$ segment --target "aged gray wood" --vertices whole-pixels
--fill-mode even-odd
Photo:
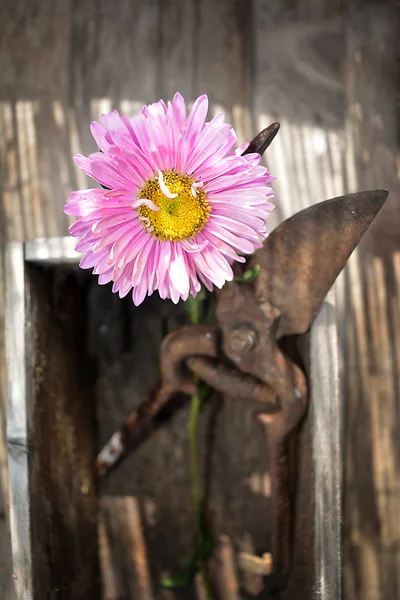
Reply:
[[[396,60],[398,11],[395,2],[375,1],[360,3],[323,0],[267,0],[220,2],[207,1],[129,2],[62,1],[53,5],[43,0],[6,3],[0,29],[2,83],[0,93],[0,160],[2,165],[0,223],[2,258],[6,241],[66,235],[68,221],[61,209],[69,190],[92,185],[72,166],[71,155],[94,150],[88,127],[89,120],[112,107],[134,113],[142,103],[171,95],[178,88],[191,100],[197,93],[208,92],[212,99],[212,110],[225,109],[243,139],[249,135],[249,118],[254,131],[276,119],[282,122],[282,130],[265,159],[277,177],[277,220],[310,203],[354,188],[389,187],[391,194],[384,212],[369,233],[361,263],[353,259],[348,281],[351,292],[346,315],[349,324],[344,337],[348,344],[347,379],[347,460],[345,528],[345,585],[347,597],[374,600],[397,598],[399,586],[398,451],[395,425],[398,421],[398,384],[399,288],[398,215],[395,198],[399,197],[396,89],[398,82]],[[122,308],[114,308],[111,320],[106,321],[106,302],[100,324],[118,328],[118,336],[110,343],[102,332],[92,338],[115,350],[124,346]],[[0,597],[8,600],[10,574],[5,556],[8,521],[0,519],[0,535],[4,549],[0,562]],[[249,481],[253,489],[267,488],[267,478],[255,472]],[[222,484],[218,488],[224,501],[234,504],[242,486],[229,496]],[[129,389],[121,400],[121,406],[129,405]],[[5,449],[0,447],[0,463],[5,463]],[[122,413],[114,402],[115,422]],[[184,419],[176,424],[177,438]],[[173,480],[179,488],[184,477]],[[1,486],[7,479],[2,468]],[[235,442],[226,434],[228,446]]]
[[[90,384],[92,369],[82,349],[85,345],[83,300],[85,292],[81,278],[60,272],[54,279],[45,271],[25,261],[23,244],[15,243],[9,246],[7,265],[7,358],[9,367],[7,380],[10,507],[15,594],[17,600],[40,600],[46,597],[98,599],[99,591],[96,502],[96,488],[94,480],[94,404]],[[68,240],[54,239],[47,244],[42,241],[30,245],[33,255],[40,256],[44,265],[54,258],[55,249],[68,249]],[[70,253],[66,252],[66,264],[71,258]]]
[[[267,152],[264,161],[277,178],[274,187],[276,191],[277,205],[272,217],[275,224],[314,203],[345,193],[343,140],[344,104],[343,100],[344,86],[342,67],[345,55],[344,14],[336,2],[310,1],[289,3],[264,0],[255,0],[253,20],[254,66],[253,96],[254,100],[253,118],[257,132],[275,120],[281,123],[280,132]]]
[[[387,2],[350,3],[346,25],[346,167],[349,190],[385,187],[389,192],[389,197],[350,263],[348,272],[345,350],[346,354],[345,386],[346,400],[346,450],[347,454],[345,510],[345,562],[344,577],[345,597],[351,600],[362,598],[366,600],[394,600],[400,597],[400,501],[399,371],[400,363],[400,272],[399,268],[400,226],[399,200],[400,196],[398,107],[399,71],[398,57],[390,50],[399,43],[400,13],[398,4]]]
[[[57,594],[61,598],[73,598],[85,600],[97,600],[99,596],[99,578],[97,532],[97,490],[94,467],[95,453],[95,425],[94,371],[85,349],[88,324],[84,309],[87,290],[81,274],[65,266],[63,270],[45,269],[26,262],[27,318],[32,321],[32,331],[26,336],[29,347],[29,362],[27,366],[27,378],[32,387],[27,396],[27,405],[30,412],[30,443],[32,450],[29,463],[30,473],[30,500],[32,539],[32,560],[34,591],[34,600]]]
[[[316,571],[315,580],[316,584],[315,597],[323,600],[339,600],[342,596],[341,584],[342,574],[342,485],[343,474],[342,431],[343,398],[339,378],[339,365],[337,329],[334,292],[330,291],[314,322],[311,331],[310,362],[311,413],[313,421],[313,454],[315,474],[314,492],[315,496],[315,567]]]
[[[25,319],[26,315],[25,298],[24,251],[22,243],[15,242],[9,245],[6,257],[6,303],[5,322],[6,326],[7,386],[7,433],[8,455],[10,521],[13,556],[14,587],[17,600],[29,600],[33,599],[32,578],[32,555],[30,509],[29,504],[29,466],[28,462],[29,446],[27,411],[27,383],[25,333]]]

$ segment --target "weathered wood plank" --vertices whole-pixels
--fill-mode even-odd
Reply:
[[[253,57],[254,89],[254,121],[257,132],[276,120],[282,124],[279,134],[265,154],[266,164],[277,178],[273,185],[276,192],[277,206],[272,216],[274,224],[302,209],[312,204],[344,193],[343,145],[344,103],[343,61],[345,56],[343,14],[334,3],[308,1],[291,3],[256,0],[254,4],[254,53]]]
[[[345,513],[345,558],[344,581],[345,597],[351,600],[358,598],[394,600],[400,593],[400,514],[399,509],[400,487],[400,448],[398,431],[400,390],[398,385],[400,358],[398,342],[400,333],[398,316],[400,282],[398,266],[400,220],[398,206],[400,191],[398,166],[398,59],[392,49],[398,42],[400,27],[400,12],[394,3],[377,1],[368,3],[349,3],[346,25],[347,44],[346,69],[346,171],[349,190],[384,187],[389,190],[389,198],[349,265],[347,293],[347,335],[344,340],[346,351],[346,449],[347,455]]]
[[[29,445],[33,447],[29,459],[31,527],[32,533],[32,560],[34,592],[37,599],[57,593],[60,598],[98,599],[100,586],[98,564],[97,529],[97,493],[94,468],[95,450],[95,399],[93,387],[94,371],[86,351],[87,319],[84,311],[86,290],[82,277],[72,272],[46,271],[27,262],[27,317],[32,327],[28,350],[30,359],[27,368],[28,384],[32,386],[27,395],[29,415]]]
[[[159,39],[157,61],[157,98],[171,99],[176,92],[180,92],[188,103],[195,99],[196,71],[196,60],[198,49],[199,24],[198,19],[198,3],[194,0],[166,0],[159,4]]]
[[[7,456],[6,431],[6,384],[5,361],[5,295],[4,284],[6,280],[5,257],[5,251],[7,230],[3,197],[0,201],[0,282],[4,282],[0,286],[0,597],[10,600],[12,591],[12,575],[10,541],[9,506]],[[0,121],[3,140],[0,144],[0,158],[1,164],[5,164],[7,141],[3,123],[3,112],[0,107]]]
[[[85,316],[84,312],[85,290],[81,279],[62,271],[53,278],[42,269],[25,262],[22,243],[9,246],[7,298],[8,427],[11,530],[15,579],[16,600],[34,600],[48,597],[98,599],[99,589],[96,504],[96,486],[94,480],[94,460],[95,452],[93,387],[91,383],[92,368],[86,356]]]
[[[11,539],[14,551],[13,562],[14,585],[17,600],[30,600],[33,596],[31,527],[29,503],[29,462],[27,406],[26,365],[25,314],[26,316],[25,298],[24,251],[22,243],[15,242],[9,245],[6,257],[6,287],[7,291],[5,319],[6,326],[7,384],[7,433],[9,465],[9,494]]]
[[[148,555],[147,546],[143,532],[143,520],[140,503],[134,496],[103,496],[100,506],[104,532],[103,547],[109,546],[110,552],[108,557],[103,554],[103,575],[104,585],[103,596],[108,599],[117,600],[122,597],[137,598],[141,600],[153,600],[154,597],[150,573],[150,559]],[[121,589],[126,595],[122,596]]]
[[[313,455],[315,474],[314,492],[315,498],[315,512],[314,516],[315,528],[315,597],[324,600],[339,600],[342,596],[341,582],[342,578],[342,520],[343,516],[342,503],[343,461],[342,443],[343,431],[343,391],[340,381],[340,373],[339,350],[337,332],[337,317],[335,307],[335,295],[332,289],[322,306],[311,330],[310,365],[311,411],[313,422]]]
[[[250,4],[244,0],[224,0],[217,2],[213,0],[202,0],[197,4],[196,23],[195,52],[195,95],[206,93],[209,97],[212,117],[219,112],[225,112],[227,122],[232,123],[238,135],[240,144],[252,138],[251,116],[250,112],[252,99],[251,74],[252,61],[251,48],[248,41],[252,26]]]

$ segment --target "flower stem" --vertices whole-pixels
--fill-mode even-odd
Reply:
[[[211,590],[208,577],[207,568],[207,544],[205,526],[206,522],[202,500],[202,495],[199,466],[199,455],[197,435],[198,419],[202,403],[198,387],[199,381],[197,377],[193,377],[196,385],[196,391],[191,398],[188,426],[188,432],[190,451],[190,470],[191,478],[192,498],[195,517],[195,552],[199,566],[207,599],[211,599]],[[196,298],[192,298],[188,306],[188,310],[192,323],[196,325],[200,323],[202,319],[204,295],[200,294]]]
[[[211,599],[211,591],[208,578],[207,567],[204,555],[206,542],[204,538],[204,519],[201,495],[201,486],[199,468],[199,455],[197,437],[198,418],[201,406],[201,400],[197,391],[191,398],[188,428],[190,451],[190,463],[191,477],[192,497],[196,523],[196,531],[195,535],[196,547],[196,553],[198,557],[200,565],[200,571],[207,598]]]
[[[189,420],[189,432],[190,454],[192,496],[193,502],[196,512],[196,522],[198,522],[198,510],[201,509],[201,492],[200,488],[199,465],[197,438],[197,432],[198,418],[200,410],[200,401],[199,394],[196,392],[191,398]]]

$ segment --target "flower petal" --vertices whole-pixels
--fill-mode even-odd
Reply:
[[[186,135],[188,142],[194,142],[196,138],[202,130],[208,110],[208,99],[207,95],[201,95],[194,103],[192,109],[188,117],[187,124],[187,128]]]
[[[75,159],[78,167],[108,189],[90,189],[71,193],[64,208],[65,213],[78,219],[69,229],[72,236],[79,238],[76,249],[84,254],[80,263],[82,268],[92,268],[101,286],[113,280],[112,290],[122,298],[132,291],[132,300],[137,306],[157,289],[162,298],[169,298],[176,303],[198,293],[202,282],[210,291],[233,278],[232,264],[236,261],[244,262],[243,253],[250,253],[261,246],[266,234],[266,220],[274,206],[271,202],[273,191],[270,185],[274,178],[261,163],[258,153],[242,154],[248,143],[235,151],[236,135],[232,127],[224,122],[224,114],[218,115],[206,123],[209,99],[204,95],[197,99],[187,117],[183,98],[178,92],[167,106],[162,100],[147,106],[133,118],[123,116],[114,111],[102,116],[102,123],[92,122],[90,128],[100,151],[85,157],[79,154]],[[172,188],[164,174],[170,170],[193,178],[188,188],[193,202],[202,197],[209,203],[210,211],[206,223],[193,237],[179,241],[162,240],[143,221],[150,225],[152,211],[160,211],[159,199],[141,191],[149,180],[155,180],[165,197],[179,201],[180,188]]]

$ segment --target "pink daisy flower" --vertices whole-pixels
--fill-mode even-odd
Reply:
[[[274,195],[269,183],[274,179],[265,167],[259,165],[260,154],[241,155],[249,144],[233,151],[237,138],[232,126],[224,123],[222,113],[205,124],[209,99],[204,95],[197,99],[187,118],[183,96],[177,93],[168,107],[163,101],[144,107],[139,115],[129,118],[114,111],[102,117],[102,123],[91,122],[91,132],[101,151],[87,156],[77,155],[74,160],[80,169],[108,189],[91,189],[72,192],[64,208],[66,214],[79,218],[70,228],[71,235],[81,238],[75,249],[84,254],[80,264],[81,268],[92,268],[101,285],[113,281],[113,291],[123,297],[132,290],[133,301],[137,306],[157,289],[162,298],[171,298],[173,302],[196,295],[203,283],[210,291],[214,286],[221,287],[234,277],[231,266],[234,261],[245,262],[244,254],[250,254],[260,247],[266,235],[266,220],[274,206],[268,199]]]

